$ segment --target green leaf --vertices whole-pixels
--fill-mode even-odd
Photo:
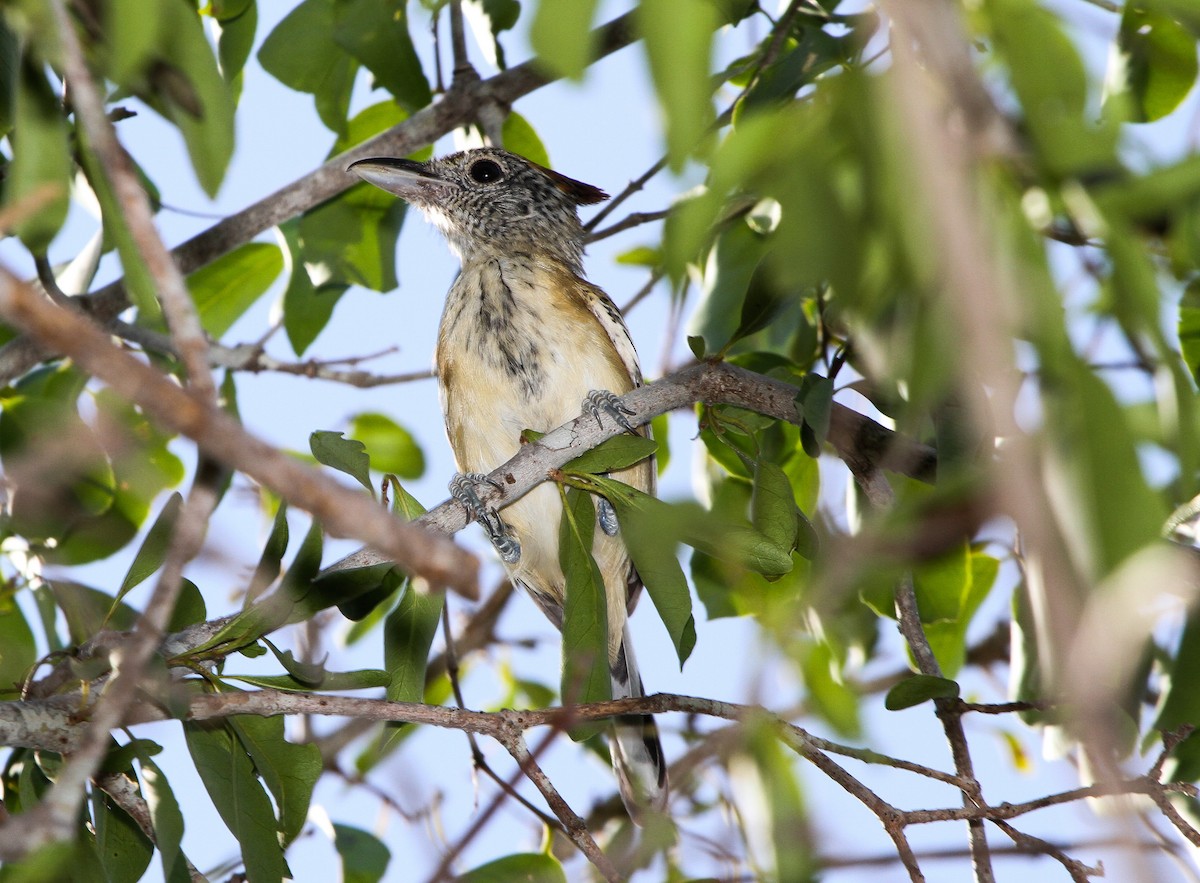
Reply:
[[[799,511],[795,502],[790,481],[780,466],[767,460],[760,460],[755,464],[751,505],[751,523],[766,539],[788,555],[795,549],[799,523]]]
[[[328,284],[318,287],[313,284],[305,267],[299,241],[299,220],[294,218],[280,225],[279,229],[287,247],[289,280],[282,299],[283,323],[289,342],[297,356],[302,355],[326,326],[338,301],[348,288],[347,284]]]
[[[550,167],[549,155],[543,143],[530,123],[521,115],[513,111],[508,113],[504,120],[502,131],[503,146],[508,150],[545,167]]]
[[[565,464],[562,470],[569,473],[594,474],[620,470],[631,466],[653,455],[658,447],[654,440],[638,435],[623,434],[606,440],[599,445]]]
[[[384,414],[372,412],[356,414],[350,421],[350,434],[353,439],[362,442],[369,454],[371,463],[377,470],[412,479],[419,478],[425,471],[424,455],[411,433]]]
[[[714,119],[711,100],[710,61],[712,36],[719,23],[716,8],[707,0],[644,0],[637,8],[638,23],[643,36],[659,103],[666,117],[668,155],[672,169],[679,170],[689,156],[695,154]]]
[[[220,338],[267,290],[283,270],[283,257],[278,246],[266,243],[252,242],[243,245],[192,273],[186,279],[203,328],[214,338]]]
[[[923,563],[913,570],[913,580],[922,621],[932,650],[946,675],[954,678],[965,662],[967,631],[973,617],[993,586],[999,570],[999,560],[964,544],[960,551],[948,554],[936,560]]]
[[[352,439],[343,438],[343,432],[325,431],[315,431],[310,436],[310,448],[314,457],[318,462],[347,474],[354,478],[373,494],[374,490],[369,473],[370,459],[362,442]]]
[[[1182,726],[1200,724],[1200,692],[1195,689],[1195,678],[1200,676],[1200,612],[1193,611],[1186,621],[1171,663],[1171,671],[1154,728],[1168,733]]]
[[[1180,302],[1177,330],[1183,356],[1194,381],[1200,384],[1200,282],[1194,281],[1186,287]]]
[[[281,500],[275,514],[271,531],[266,541],[258,563],[247,590],[246,599],[246,606],[259,598],[280,575],[282,568],[282,560],[286,552],[289,541],[289,528],[287,520],[287,512],[288,508],[286,500]]]
[[[895,711],[915,706],[926,701],[943,698],[950,699],[958,697],[960,690],[959,685],[953,680],[921,674],[916,674],[897,684],[889,690],[885,698],[885,708]]]
[[[197,771],[220,816],[240,846],[248,880],[252,883],[276,883],[285,877],[285,864],[272,804],[255,773],[255,767],[230,723],[226,722],[184,722],[183,729],[187,745]]]
[[[258,52],[258,60],[266,71],[294,90],[313,94],[320,119],[331,130],[338,133],[345,131],[350,99],[358,64],[333,38],[335,22],[335,5],[333,0],[306,0],[291,11],[267,36]]]
[[[402,585],[405,579],[404,573],[388,561],[366,567],[345,569],[319,574],[314,581],[314,588],[320,596],[336,604],[344,616],[353,621],[361,620],[373,611]]]
[[[430,649],[440,623],[445,593],[424,591],[410,584],[402,596],[395,610],[386,618],[384,628],[384,662],[391,680],[385,694],[390,701],[423,702],[425,694],[426,672]]]
[[[754,789],[752,805],[762,807],[770,839],[764,838],[764,846],[771,846],[771,851],[767,857],[773,859],[774,879],[793,881],[797,883],[815,883],[819,878],[816,851],[806,834],[809,828],[800,782],[790,756],[783,750],[773,726],[766,719],[748,721],[746,745],[757,775],[747,777],[746,788]]]
[[[562,629],[563,668],[560,694],[565,703],[586,703],[611,699],[611,685],[608,660],[608,632],[607,605],[604,582],[592,553],[596,516],[590,495],[574,488],[565,489],[565,501],[559,536],[560,545],[559,556],[564,575],[565,593]],[[598,724],[571,729],[570,736],[576,742],[588,737],[601,729]]]
[[[802,419],[803,427],[809,432],[803,432],[801,437],[805,452],[809,457],[816,458],[820,456],[820,449],[828,436],[832,410],[833,383],[829,379],[809,371],[803,378],[795,400],[797,412]]]
[[[138,613],[126,604],[99,590],[77,583],[65,580],[51,580],[50,585],[56,602],[66,622],[71,643],[82,644],[104,628],[122,631],[132,629],[138,619]]]
[[[832,725],[839,733],[856,739],[862,733],[859,711],[862,696],[839,675],[833,651],[828,642],[805,640],[800,651],[800,668],[809,698],[818,714]]]
[[[1137,122],[1150,122],[1166,116],[1176,109],[1195,85],[1198,69],[1196,39],[1185,26],[1151,4],[1144,6],[1128,4],[1123,7],[1115,52],[1110,53],[1110,66],[1106,83],[1106,102],[1118,96],[1127,101],[1131,119]]]
[[[379,189],[362,182],[304,214],[299,220],[298,241],[305,268],[312,285],[317,288],[347,284],[355,284],[381,292],[393,290],[398,283],[395,273],[395,257],[396,241],[405,216],[406,203]]]
[[[458,883],[538,883],[566,883],[567,878],[561,865],[553,856],[542,853],[526,853],[509,855],[480,866],[455,878]]]
[[[571,79],[581,79],[584,71],[595,56],[596,46],[591,28],[599,5],[598,0],[556,0],[556,2],[538,4],[529,35],[530,42],[538,57],[538,63],[553,73]]]
[[[185,85],[180,87],[187,97],[164,91],[163,95],[144,96],[153,108],[175,124],[181,132],[200,185],[209,196],[216,196],[234,149],[234,111],[232,95],[220,72],[195,7],[191,3],[167,2],[158,4],[164,16],[159,47],[162,57],[185,78]]]
[[[330,692],[372,689],[389,686],[390,677],[386,671],[375,669],[366,669],[352,672],[334,672],[324,671],[321,680],[317,683],[304,683],[289,675],[254,675],[222,674],[222,680],[233,680],[259,687],[295,692],[326,691]]]
[[[708,254],[703,273],[703,283],[700,302],[688,326],[690,334],[703,340],[703,353],[719,353],[737,339],[751,281],[766,252],[766,238],[755,232],[744,222],[735,222],[719,235]]]
[[[95,787],[91,792],[92,823],[95,831],[95,848],[103,866],[106,880],[110,883],[139,883],[153,858],[154,847],[138,825],[109,795]]]
[[[0,597],[0,698],[15,698],[20,695],[21,686],[37,660],[37,645],[31,629],[15,599],[10,595]]]
[[[358,828],[336,823],[333,825],[335,846],[342,863],[342,883],[378,883],[386,872],[391,856],[385,844],[372,834]]]
[[[20,67],[17,80],[14,119],[15,127],[10,137],[13,148],[13,160],[7,167],[4,182],[4,207],[13,211],[20,200],[30,200],[15,212],[13,228],[24,244],[35,254],[44,253],[65,220],[69,204],[72,167],[66,126],[60,105],[40,67],[27,59]]]
[[[257,24],[258,15],[256,2],[247,2],[240,4],[231,4],[235,8],[222,12],[217,12],[214,3],[214,17],[217,23],[217,54],[221,74],[227,83],[234,84],[241,73],[253,47]]]
[[[322,764],[319,747],[314,743],[296,744],[287,741],[284,732],[285,719],[281,716],[265,717],[239,715],[228,718],[229,725],[253,763],[255,770],[269,789],[279,809],[279,829],[283,846],[290,844],[300,832],[306,820],[314,786],[322,771]]]
[[[4,20],[0,18],[0,137],[8,135],[15,124],[16,101],[18,74],[21,53],[19,38],[7,25]]]
[[[165,559],[172,538],[176,520],[183,502],[182,494],[173,493],[162,508],[157,519],[148,532],[125,577],[115,597],[119,600],[161,567]]]
[[[186,861],[181,849],[181,844],[184,831],[184,819],[178,802],[165,776],[157,765],[145,755],[139,759],[143,788],[155,834],[156,845],[158,849],[166,883],[180,883],[190,880]]]
[[[339,0],[334,4],[333,38],[339,45],[371,71],[375,78],[375,85],[385,88],[410,112],[430,104],[432,95],[410,36],[404,0],[383,3],[378,0]]]

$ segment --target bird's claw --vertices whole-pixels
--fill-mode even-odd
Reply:
[[[452,497],[466,509],[470,517],[485,529],[493,545],[505,563],[514,564],[520,559],[521,549],[519,542],[509,533],[508,528],[495,509],[485,505],[479,496],[478,487],[486,483],[499,490],[503,488],[500,484],[483,473],[456,473],[449,483],[449,491]]]
[[[598,506],[598,520],[602,530],[609,536],[616,536],[619,529],[619,525],[615,510],[611,504],[607,499],[600,498]]]
[[[598,425],[602,430],[601,412],[605,413],[623,429],[631,433],[636,433],[636,429],[627,417],[637,413],[626,406],[616,394],[608,390],[592,390],[585,398],[582,406],[584,413],[591,413]]]

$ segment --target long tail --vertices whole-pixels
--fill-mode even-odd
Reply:
[[[665,811],[668,797],[668,783],[666,762],[654,717],[648,715],[627,715],[614,719],[610,745],[612,761],[625,807],[635,824],[642,825],[645,810]],[[642,697],[644,689],[637,665],[628,625],[626,624],[618,657],[610,667],[613,699]]]

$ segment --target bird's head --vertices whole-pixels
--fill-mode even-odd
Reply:
[[[577,206],[597,203],[608,197],[602,190],[565,176],[499,148],[478,148],[423,162],[394,158],[369,158],[352,163],[347,169],[366,181],[415,205],[445,234],[451,246],[464,260],[494,254],[511,254],[514,250],[547,251],[578,271],[581,261],[585,234],[577,214]]]

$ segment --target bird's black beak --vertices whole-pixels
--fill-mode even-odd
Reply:
[[[446,186],[446,181],[429,171],[426,164],[402,158],[379,157],[359,160],[349,165],[347,171],[357,175],[365,181],[407,201],[423,202],[435,199]]]

